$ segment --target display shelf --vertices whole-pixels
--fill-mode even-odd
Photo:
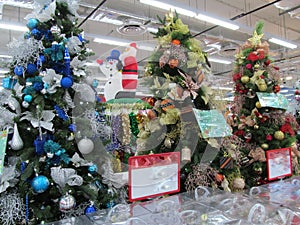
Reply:
[[[159,224],[164,225],[209,224],[213,225],[228,224],[239,224],[248,225],[252,224],[293,225],[299,224],[299,197],[300,177],[295,177],[290,179],[274,182],[247,190],[242,192],[232,193],[206,187],[199,187],[193,192],[187,192],[165,197],[159,197],[146,201],[129,204],[119,204],[110,209],[100,210],[93,213],[76,218],[71,218],[48,224],[49,225],[60,225],[58,224],[79,225],[97,224],[106,225],[120,224],[129,225],[152,225]]]

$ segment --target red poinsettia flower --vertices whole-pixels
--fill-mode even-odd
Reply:
[[[238,130],[234,132],[234,135],[239,136],[244,136],[245,134],[244,130]]]
[[[259,59],[258,55],[253,52],[249,53],[249,54],[247,58],[247,60],[249,60],[253,62],[258,60]]]
[[[265,56],[264,51],[265,50],[258,50],[258,57],[260,60],[264,59]]]
[[[266,140],[268,141],[272,141],[273,137],[271,134],[267,134],[269,135],[266,135]]]
[[[236,81],[241,79],[241,74],[239,73],[235,74],[233,76],[233,81],[236,82]]]
[[[295,134],[295,133],[290,124],[288,123],[284,123],[286,124],[283,124],[280,128],[281,131],[285,133],[289,133],[291,135],[289,136],[294,136]]]

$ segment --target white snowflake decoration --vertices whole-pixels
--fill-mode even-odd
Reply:
[[[13,58],[13,62],[17,65],[23,66],[25,69],[29,62],[32,62],[32,59],[38,59],[40,53],[43,52],[44,48],[42,41],[37,40],[33,38],[29,38],[27,39],[21,40],[13,39],[8,45],[8,49],[9,53]]]
[[[17,224],[19,223],[16,223],[22,221],[25,222],[25,214],[26,210],[25,209],[25,205],[19,195],[15,194],[8,194],[10,195],[5,195],[0,198],[0,220],[2,225],[6,225]]]

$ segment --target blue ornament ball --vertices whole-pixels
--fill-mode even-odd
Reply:
[[[23,76],[23,73],[24,71],[22,66],[19,65],[14,68],[14,73],[18,76]]]
[[[27,69],[26,70],[28,74],[33,75],[38,71],[37,66],[35,64],[31,63],[30,62],[27,66]]]
[[[64,88],[68,88],[72,86],[73,84],[73,83],[72,79],[68,77],[65,77],[61,79],[61,86]]]
[[[97,208],[92,204],[86,207],[84,212],[86,216],[87,215],[93,213],[97,211]]]
[[[88,171],[92,174],[96,173],[98,170],[97,165],[94,164],[88,167]]]
[[[35,39],[40,40],[41,39],[43,35],[42,32],[35,28],[31,30],[31,34],[33,35]]]
[[[43,175],[39,175],[39,176],[34,177],[31,183],[32,189],[33,187],[34,192],[38,193],[42,193],[47,190],[50,184],[50,183],[47,177]]]
[[[24,97],[24,101],[28,102],[29,104],[32,100],[34,98],[32,96],[28,94],[29,95],[25,95]]]
[[[38,20],[34,18],[32,18],[28,20],[27,24],[26,24],[29,29],[31,30],[37,27],[38,23]]]

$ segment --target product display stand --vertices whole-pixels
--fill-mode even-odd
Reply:
[[[210,224],[214,225],[227,224],[257,224],[288,225],[299,224],[300,219],[299,215],[299,197],[300,177],[294,177],[289,179],[276,181],[262,186],[254,187],[248,190],[242,192],[232,193],[206,187],[199,187],[193,192],[188,192],[166,197],[160,197],[142,202],[137,202],[130,204],[120,204],[116,205],[110,209],[101,210],[76,218],[71,218],[48,224],[48,225],[71,224],[81,225],[94,224],[112,225],[113,224],[137,224],[141,225],[170,224],[178,225],[193,224]]]

